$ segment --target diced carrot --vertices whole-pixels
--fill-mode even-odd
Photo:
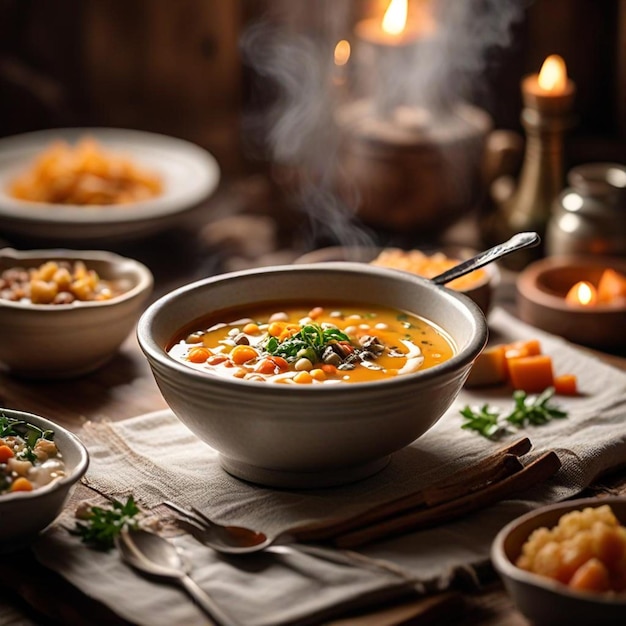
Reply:
[[[626,298],[626,276],[623,274],[611,268],[607,268],[603,272],[599,281],[597,289],[598,301],[604,303],[609,303],[622,298]]]
[[[556,394],[563,395],[569,395],[573,396],[578,394],[577,383],[577,379],[575,375],[571,374],[564,374],[554,377],[553,385]]]
[[[569,582],[569,587],[574,589],[601,592],[608,591],[611,587],[610,576],[608,571],[604,564],[597,558],[591,558],[577,569]]]
[[[207,360],[207,363],[211,365],[217,365],[224,362],[228,360],[227,356],[223,354],[219,354],[215,355],[211,355]]]
[[[5,445],[0,445],[0,463],[5,463],[9,460],[8,459],[14,456],[14,452],[13,451],[9,446]]]
[[[32,491],[33,487],[32,483],[27,478],[23,477],[19,477],[11,484],[10,491],[14,492],[17,491]]]
[[[531,356],[518,357],[507,359],[510,382],[514,389],[522,390],[528,393],[539,393],[554,384],[553,366],[551,357],[547,355],[535,355]]]
[[[507,378],[507,369],[505,355],[505,344],[498,344],[496,345],[487,347],[477,358],[472,366],[470,373],[466,382],[466,387],[474,387],[496,385],[504,383]]]
[[[513,358],[525,356],[535,356],[542,353],[541,345],[539,339],[532,339],[528,340],[521,340],[509,344],[505,344],[505,354],[506,358]]]
[[[191,349],[187,356],[188,360],[194,363],[204,363],[211,356],[211,352],[207,348],[198,346]]]
[[[255,367],[255,371],[265,374],[276,374],[282,371],[286,371],[289,367],[288,362],[284,358],[277,356],[272,356],[265,358]]]
[[[337,367],[331,364],[323,364],[320,369],[321,369],[328,375],[336,375],[337,371]]]
[[[258,352],[252,347],[248,345],[238,345],[233,348],[229,354],[231,361],[236,364],[240,365],[257,357],[258,357]]]
[[[267,331],[270,336],[274,337],[278,337],[283,331],[286,325],[285,322],[278,321],[274,321],[269,324]]]

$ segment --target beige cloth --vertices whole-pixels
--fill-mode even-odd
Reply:
[[[291,553],[265,563],[261,573],[228,564],[187,538],[181,539],[194,558],[194,574],[232,614],[246,624],[306,623],[306,619],[318,619],[341,600],[358,604],[376,599],[375,594],[396,593],[410,578],[417,586],[445,588],[454,573],[486,562],[494,534],[509,520],[536,505],[570,497],[580,492],[600,473],[626,463],[626,374],[561,340],[525,325],[501,310],[493,311],[489,320],[493,342],[538,337],[546,353],[552,354],[556,372],[577,374],[582,395],[573,398],[559,397],[556,401],[570,413],[568,418],[522,431],[531,438],[536,452],[555,448],[564,466],[553,479],[515,498],[443,526],[376,543],[358,550],[363,556],[392,564],[394,569],[342,566]],[[87,424],[81,436],[92,456],[86,482],[104,494],[121,498],[131,493],[148,508],[167,499],[201,508],[216,520],[259,528],[272,533],[306,522],[357,513],[375,504],[417,490],[446,475],[454,474],[500,445],[461,428],[460,407],[488,403],[506,410],[511,404],[510,390],[494,389],[476,391],[463,390],[454,405],[431,430],[407,448],[396,453],[387,468],[371,478],[351,485],[326,490],[300,491],[276,490],[250,485],[227,475],[220,467],[217,453],[199,440],[167,410],[120,422]],[[133,576],[111,555],[95,555],[56,529],[45,536],[36,549],[39,559],[132,621],[149,624],[191,624],[194,608],[190,602],[160,602],[178,592],[168,589],[156,593],[153,586]],[[62,564],[55,561],[62,550],[66,550]]]

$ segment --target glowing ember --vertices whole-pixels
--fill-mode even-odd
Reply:
[[[350,57],[351,52],[351,48],[350,43],[346,40],[340,40],[335,47],[334,54],[334,61],[335,65],[340,66],[346,65]]]
[[[566,296],[565,301],[569,304],[580,306],[594,306],[597,302],[597,292],[595,287],[588,281],[580,281],[573,286],[568,292]]]
[[[407,21],[408,11],[408,0],[391,0],[382,20],[382,29],[387,33],[393,35],[399,35],[405,30]]]
[[[541,89],[553,93],[561,93],[565,91],[567,86],[567,72],[565,63],[562,57],[558,55],[550,55],[545,59],[538,77],[538,84]]]

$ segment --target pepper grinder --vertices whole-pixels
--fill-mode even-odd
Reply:
[[[552,55],[546,59],[539,74],[527,76],[522,80],[521,87],[524,107],[521,114],[521,121],[527,136],[526,146],[519,180],[516,187],[509,183],[507,187],[504,180],[497,180],[492,187],[493,210],[485,219],[481,229],[488,245],[510,238],[517,232],[534,231],[544,237],[550,216],[552,204],[564,185],[564,156],[563,141],[565,132],[575,124],[572,112],[576,84],[567,77],[565,65],[560,56]],[[522,251],[503,260],[503,265],[515,270],[519,270],[543,255],[543,246]]]

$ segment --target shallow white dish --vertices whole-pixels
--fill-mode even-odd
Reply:
[[[67,128],[39,131],[0,139],[0,234],[15,235],[31,240],[66,242],[85,247],[93,246],[97,242],[130,239],[159,232],[180,220],[182,214],[194,208],[214,191],[220,179],[220,169],[214,157],[199,146],[183,140],[159,134],[133,130],[110,128]],[[72,144],[86,136],[96,139],[105,149],[126,155],[138,164],[157,173],[163,179],[164,189],[161,195],[150,200],[122,205],[91,206],[61,205],[28,202],[14,198],[7,193],[7,186],[18,175],[28,169],[35,158],[56,140],[64,140]]]
[[[89,461],[87,449],[74,434],[55,423],[38,415],[11,409],[1,408],[0,415],[23,420],[43,429],[50,429],[54,431],[54,440],[64,460],[66,468],[66,475],[52,483],[29,492],[8,493],[0,496],[0,553],[17,549],[32,539],[58,516],[70,495],[74,486],[86,472]]]

